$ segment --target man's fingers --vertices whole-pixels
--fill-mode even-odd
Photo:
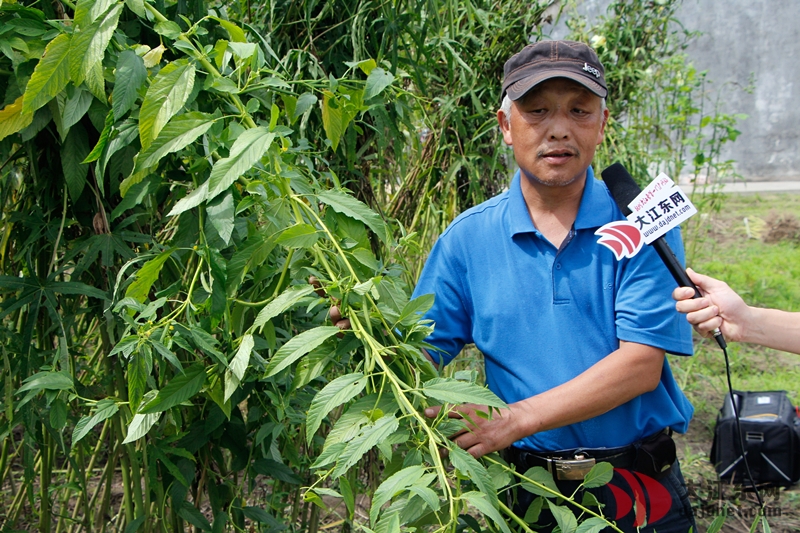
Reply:
[[[321,288],[321,284],[318,279],[314,276],[310,276],[308,279],[308,283],[313,286],[316,290],[315,291],[318,296],[323,297],[327,296],[325,290]]]
[[[332,306],[331,306],[329,311],[331,320],[333,323],[337,323],[342,320],[342,317],[341,312],[339,307],[335,305],[334,305]]]
[[[429,407],[425,409],[424,413],[426,417],[430,418],[434,418],[438,415],[441,410],[441,406],[432,406],[434,407]]]
[[[334,323],[339,329],[343,330],[347,330],[351,329],[351,322],[349,319],[345,318],[337,321]]]

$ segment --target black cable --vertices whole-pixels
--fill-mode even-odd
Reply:
[[[764,514],[765,505],[763,501],[751,472],[744,448],[744,440],[741,429],[739,413],[732,386],[729,357],[726,348],[720,344],[724,354],[726,374],[730,400],[732,405],[735,421],[736,431],[738,438],[739,450],[744,464],[747,477],[752,486],[759,504],[761,516],[765,515]]]

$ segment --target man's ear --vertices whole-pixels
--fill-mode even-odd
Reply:
[[[506,115],[502,108],[497,111],[497,118],[500,129],[503,135],[504,141],[507,145],[511,146],[513,145],[513,141],[510,128],[510,116],[506,116]]]
[[[604,137],[604,132],[608,121],[609,115],[609,111],[606,107],[603,111],[603,115],[601,127],[598,135],[598,139],[596,144],[599,145],[603,143]]]

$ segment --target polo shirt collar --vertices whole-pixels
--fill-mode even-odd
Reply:
[[[597,228],[612,220],[619,218],[612,200],[604,184],[595,179],[593,170],[591,166],[587,169],[587,176],[580,207],[573,226],[575,230]],[[519,168],[515,173],[509,189],[509,228],[512,237],[519,233],[538,233],[530,217],[521,189],[521,177]]]

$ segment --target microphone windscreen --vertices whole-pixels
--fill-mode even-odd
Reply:
[[[601,172],[602,178],[619,208],[625,216],[629,215],[631,211],[628,206],[640,193],[641,189],[629,173],[621,163],[618,162],[611,165]]]

